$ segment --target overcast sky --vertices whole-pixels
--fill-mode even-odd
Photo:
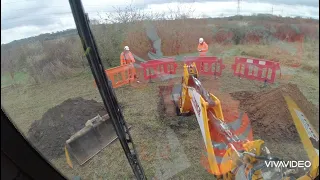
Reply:
[[[7,43],[16,40],[45,33],[54,32],[72,28],[75,28],[75,26],[68,0],[1,0],[1,43]],[[254,13],[271,13],[273,9],[273,14],[285,16],[297,16],[310,17],[319,19],[319,0],[248,0],[246,1],[241,1],[241,15],[248,15]],[[169,8],[173,9],[177,8],[178,4],[177,2],[166,0],[133,0],[129,1],[123,0],[82,0],[84,7],[90,18],[98,18],[98,11],[101,15],[106,12],[112,12],[115,7],[124,7],[129,4],[136,6],[143,10],[155,12],[166,12]],[[218,0],[202,0],[198,1],[190,0],[180,1],[180,6],[183,1],[183,7],[191,7],[194,11],[194,16],[206,15],[211,17],[235,15],[237,11],[237,0],[224,1]]]

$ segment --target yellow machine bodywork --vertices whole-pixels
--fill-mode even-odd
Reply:
[[[314,136],[314,138],[319,139],[319,136],[310,124],[310,122],[305,118],[303,119],[307,122],[305,122],[307,125],[310,132],[308,133],[299,119],[298,115],[297,117],[297,112],[303,113],[302,112],[298,106],[290,97],[291,96],[286,96],[284,97],[286,101],[291,115],[298,132],[308,156],[311,161],[311,165],[312,165],[308,174],[298,179],[299,180],[306,180],[315,179],[319,174],[319,156],[316,151],[315,148],[310,140],[309,134],[312,133],[312,136]],[[315,147],[318,148],[320,147]]]
[[[219,164],[216,160],[212,141],[209,126],[210,123],[214,123],[216,121],[224,122],[224,118],[220,101],[217,97],[212,94],[207,92],[203,89],[199,80],[197,80],[198,72],[195,63],[188,65],[184,64],[184,70],[182,80],[181,94],[177,104],[181,114],[194,113],[197,117],[205,144],[208,156],[209,168],[210,172],[215,175],[217,179],[231,180],[236,179],[235,174],[233,171],[239,167],[239,161],[247,167],[244,170],[247,177],[249,172],[254,166],[257,160],[254,156],[246,155],[240,157],[238,152],[229,146],[224,156],[225,161]],[[262,154],[261,150],[264,145],[264,140],[255,140],[253,141],[248,141],[242,144],[244,151],[254,153],[256,157],[260,156]],[[312,167],[309,173],[299,178],[299,180],[310,180],[315,178],[318,174],[318,166],[319,162],[318,157],[314,152],[309,150],[308,154],[310,159],[312,160]],[[306,148],[311,149],[310,141],[303,130],[298,123],[295,122],[299,133]],[[263,179],[261,170],[256,170],[252,175],[250,180],[254,180]],[[287,177],[283,177],[282,180],[288,179]]]
[[[214,174],[218,175],[222,174],[220,170],[221,169],[216,161],[215,156],[213,149],[211,137],[210,138],[209,123],[208,112],[213,112],[217,118],[222,120],[224,119],[219,99],[212,94],[209,94],[209,97],[215,105],[211,105],[203,98],[205,97],[200,96],[200,103],[197,103],[198,105],[194,111],[191,100],[193,99],[192,94],[188,91],[190,91],[190,82],[193,82],[190,78],[199,76],[196,67],[194,63],[192,66],[184,65],[184,72],[182,80],[182,89],[181,96],[179,104],[181,113],[189,113],[191,112],[202,113],[201,115],[203,118],[203,122],[204,127],[203,128],[204,132],[203,133],[204,137],[203,137],[205,142],[208,155],[208,159],[210,171]],[[231,163],[225,163],[222,171],[228,171],[231,167]]]

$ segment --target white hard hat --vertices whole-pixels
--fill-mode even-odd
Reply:
[[[124,50],[129,50],[129,48],[130,47],[126,46],[125,45]]]
[[[203,38],[199,38],[199,43],[205,42],[204,41],[204,39]]]

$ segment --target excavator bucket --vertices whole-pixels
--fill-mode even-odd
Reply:
[[[80,165],[82,165],[115,140],[117,139],[116,133],[112,125],[108,115],[102,117],[99,115],[89,120],[85,123],[85,127],[73,135],[66,141],[65,152],[68,165],[73,168],[73,164],[71,158],[76,160]]]

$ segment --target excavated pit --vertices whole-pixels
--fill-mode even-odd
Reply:
[[[103,104],[92,100],[87,100],[80,98],[69,99],[58,105],[50,109],[44,114],[40,120],[36,120],[31,126],[28,132],[28,138],[31,142],[46,158],[50,159],[54,159],[59,157],[64,154],[64,146],[67,139],[72,135],[84,127],[87,120],[91,119],[99,114],[101,116],[107,114]]]
[[[231,93],[232,97],[240,101],[240,109],[245,110],[248,114],[252,127],[255,140],[256,139],[263,139],[273,154],[287,160],[308,160],[307,156],[291,115],[283,95],[289,95],[300,108],[318,133],[319,129],[319,125],[318,112],[315,106],[307,100],[297,87],[297,85],[291,84],[287,84],[274,89],[258,92],[243,91],[239,92]]]

